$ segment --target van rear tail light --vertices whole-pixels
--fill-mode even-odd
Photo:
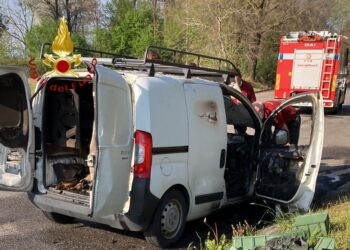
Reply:
[[[152,161],[152,138],[151,134],[144,131],[137,130],[135,133],[135,147],[134,168],[134,176],[138,178],[150,178]]]

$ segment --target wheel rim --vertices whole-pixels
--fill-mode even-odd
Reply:
[[[164,207],[162,212],[161,221],[161,231],[163,236],[167,239],[171,239],[175,237],[178,233],[181,227],[182,220],[183,214],[183,210],[181,204],[176,200],[170,200]]]

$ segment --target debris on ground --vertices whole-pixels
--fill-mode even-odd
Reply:
[[[232,238],[233,244],[230,250],[280,250],[284,249],[299,250],[309,250],[308,240],[316,237],[320,238],[314,250],[331,250],[335,249],[335,240],[332,238],[326,238],[329,232],[329,218],[328,213],[324,212],[322,213],[317,213],[298,216],[295,221],[291,230],[287,232],[278,234],[273,234],[268,236],[264,235],[239,237]]]

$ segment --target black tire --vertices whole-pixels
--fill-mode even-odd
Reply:
[[[50,220],[56,223],[63,224],[69,224],[74,222],[74,218],[69,216],[64,215],[52,212],[50,212],[42,211],[45,217]]]
[[[343,107],[343,103],[341,104],[339,104],[339,109],[338,107],[339,111],[341,111]]]
[[[339,107],[337,104],[337,106],[331,109],[331,113],[335,115],[336,114],[339,112]]]
[[[185,227],[187,214],[187,206],[186,201],[183,195],[179,190],[174,189],[169,191],[164,195],[159,204],[156,211],[150,226],[144,233],[146,240],[150,243],[156,246],[163,248],[168,247],[172,245],[178,241],[181,237],[183,233]]]

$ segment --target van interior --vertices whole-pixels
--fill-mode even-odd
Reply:
[[[0,184],[3,185],[15,186],[21,183],[23,172],[25,168],[25,155],[27,150],[29,135],[29,116],[25,89],[24,84],[20,76],[14,73],[10,73],[0,76],[0,157],[0,173],[2,178],[0,178]]]
[[[275,133],[277,130],[272,123],[273,119],[267,125],[262,137],[264,142],[259,159],[253,158],[258,149],[260,132],[259,126],[254,120],[248,108],[243,105],[240,101],[229,95],[224,96],[227,125],[227,155],[225,172],[224,176],[226,187],[227,198],[230,199],[251,194],[252,186],[255,180],[253,178],[258,174],[259,180],[256,184],[256,193],[277,199],[287,201],[291,199],[296,192],[300,184],[304,168],[304,164],[310,141],[311,131],[311,116],[302,116],[302,123],[306,125],[300,138],[296,146],[289,143],[281,144],[276,143]]]
[[[45,148],[44,150],[46,158],[45,179],[46,187],[51,191],[69,196],[79,196],[83,200],[88,201],[89,194],[92,188],[92,176],[86,162],[89,154],[93,131],[94,113],[93,85],[91,81],[77,83],[77,79],[57,79],[53,78],[47,84],[45,88],[45,99],[43,123],[43,135]]]
[[[1,118],[0,129],[0,143],[8,147],[20,147],[25,148],[28,140],[28,114],[27,103],[23,81],[21,79],[17,74],[11,73],[0,76],[0,113],[2,114]]]
[[[227,152],[226,165],[224,177],[226,185],[226,193],[228,199],[244,196],[249,194],[253,180],[254,166],[254,162],[253,158],[259,135],[256,130],[256,125],[251,115],[246,107],[236,99],[229,95],[225,95],[224,99],[227,127]]]
[[[281,145],[276,142],[276,132],[278,131],[272,123],[272,119],[267,125],[262,137],[264,144],[264,146],[261,151],[262,152],[260,160],[259,181],[257,185],[257,192],[261,195],[271,197],[279,200],[288,201],[292,199],[300,185],[301,180],[304,172],[305,162],[311,141],[312,127],[312,115],[308,114],[298,114],[297,119],[299,119],[299,125],[297,128],[299,133],[296,145],[289,142]],[[300,124],[303,124],[303,129],[300,129]],[[290,136],[291,128],[290,129],[288,136]]]

